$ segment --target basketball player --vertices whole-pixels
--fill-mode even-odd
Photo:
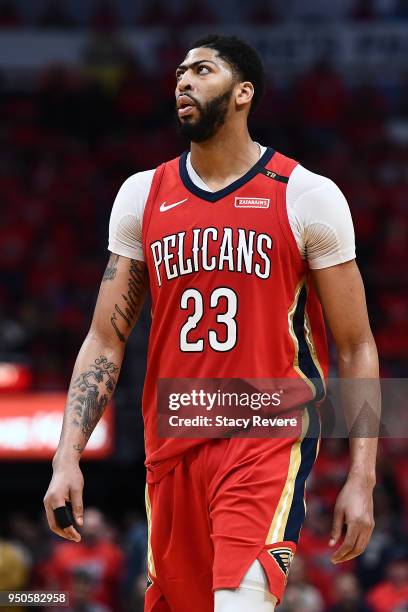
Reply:
[[[145,610],[155,612],[270,612],[281,599],[305,514],[305,482],[317,455],[318,437],[307,434],[320,426],[316,401],[304,401],[301,435],[294,437],[199,439],[158,438],[157,427],[156,382],[162,378],[298,378],[308,391],[308,399],[320,400],[327,371],[327,350],[322,312],[323,308],[337,348],[341,376],[347,378],[378,378],[377,352],[368,321],[363,285],[355,260],[354,232],[347,202],[336,185],[250,137],[246,120],[261,98],[265,76],[257,52],[237,38],[212,35],[195,42],[176,71],[176,101],[179,130],[191,140],[191,151],[152,170],[135,174],[125,181],[114,202],[109,229],[110,258],[102,281],[91,327],[77,358],[68,395],[60,443],[53,461],[54,473],[44,501],[50,528],[61,536],[79,542],[80,535],[73,525],[58,528],[53,510],[71,500],[76,524],[83,525],[82,480],[79,458],[116,385],[127,340],[139,314],[148,286],[152,296],[152,320],[143,403],[147,471],[146,504],[149,531],[148,576]],[[375,479],[376,438],[350,439],[350,472],[335,507],[330,547],[339,542],[345,524],[346,535],[332,557],[334,563],[346,561],[364,552],[373,528],[372,491]]]

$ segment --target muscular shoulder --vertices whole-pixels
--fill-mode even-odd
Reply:
[[[328,178],[310,171],[299,164],[293,171],[289,179],[287,189],[287,210],[290,224],[302,257],[308,260],[310,268],[317,269],[339,264],[354,258],[355,253],[354,229],[347,200],[337,185]]]
[[[146,203],[151,187],[155,171],[154,169],[134,174],[124,181],[115,199],[112,209],[109,227],[109,240],[108,249],[113,253],[134,259],[143,260],[142,239],[142,230],[143,216]]]

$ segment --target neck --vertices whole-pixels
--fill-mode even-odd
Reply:
[[[191,143],[191,163],[194,169],[204,182],[210,186],[218,189],[244,175],[259,159],[259,146],[251,140],[246,124],[240,130],[235,126],[228,128],[225,123],[214,137],[202,143]]]

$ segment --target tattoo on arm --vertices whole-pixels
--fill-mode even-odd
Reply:
[[[117,272],[117,268],[119,257],[119,255],[112,253],[111,254],[109,260],[102,279],[102,282],[113,280],[114,280],[115,277]]]
[[[144,262],[136,260],[130,260],[130,264],[128,280],[128,288],[126,294],[122,294],[120,302],[115,304],[114,311],[111,317],[111,323],[120,341],[125,343],[126,339],[126,331],[131,330],[140,313],[147,288],[148,278],[146,266]]]
[[[90,436],[103,413],[115,388],[119,369],[113,362],[109,362],[105,356],[101,355],[90,367],[87,371],[81,373],[73,382],[70,389],[68,397],[68,405],[72,413],[73,417],[72,423],[79,427],[84,437],[84,444],[78,444],[74,445],[75,450],[82,452]]]

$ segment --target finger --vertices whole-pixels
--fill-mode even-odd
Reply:
[[[58,529],[62,531],[68,538],[78,542],[81,540],[81,537],[76,524],[74,515],[73,515],[71,502],[67,500],[65,504],[62,507],[54,508],[53,512],[55,517]],[[57,512],[61,513],[61,517],[57,516]]]
[[[329,546],[333,547],[338,541],[341,536],[343,528],[344,522],[344,512],[335,508],[334,513],[330,540],[329,541]]]
[[[74,532],[68,530],[71,528],[64,529],[59,528],[55,520],[53,509],[46,504],[45,507],[48,523],[52,531],[56,534],[63,538],[70,540],[79,541],[77,532],[74,529]]]
[[[52,531],[61,537],[71,540],[76,541],[80,541],[81,537],[79,533],[71,526],[61,530],[56,521],[54,513],[54,509],[65,505],[65,500],[56,500],[54,497],[44,498],[44,504],[46,512],[48,523]]]
[[[66,505],[65,504],[65,500],[60,500],[56,499],[52,496],[44,497],[44,505],[49,526],[54,531],[59,529],[54,513],[54,508]]]
[[[74,518],[79,527],[83,525],[83,510],[82,489],[71,489],[71,498],[72,510]]]
[[[342,562],[350,560],[362,554],[366,549],[369,543],[374,526],[373,521],[367,521],[361,529],[359,533],[354,547],[342,560]]]
[[[341,562],[345,562],[351,560],[356,557],[363,553],[366,548],[368,544],[368,537],[364,534],[359,534],[359,535],[353,548],[350,552],[342,558]]]
[[[65,527],[62,531],[65,537],[74,541],[79,542],[81,541],[81,536],[79,533],[73,526]]]
[[[347,530],[345,538],[342,545],[339,548],[332,556],[332,563],[338,563],[343,562],[345,557],[352,551],[356,543],[359,532],[356,523],[349,523],[347,526]]]
[[[44,507],[46,514],[48,524],[51,529],[55,526],[55,520],[53,516],[50,515],[53,513],[50,513],[49,508],[49,500],[47,496],[45,496],[43,500]]]

